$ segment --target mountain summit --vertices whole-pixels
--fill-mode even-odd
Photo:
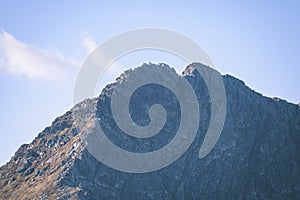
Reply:
[[[114,120],[110,106],[112,93],[115,88],[116,83],[110,84],[105,87],[99,97],[92,99],[87,99],[75,106],[69,111],[54,120],[51,126],[47,127],[29,144],[22,145],[8,163],[0,168],[0,199],[81,199],[85,200],[114,199],[300,199],[300,107],[296,105],[277,98],[273,99],[262,95],[252,90],[241,81],[229,75],[222,76],[227,98],[225,123],[220,138],[210,153],[204,158],[198,158],[199,150],[209,126],[211,113],[211,103],[209,91],[202,77],[194,68],[199,63],[194,63],[187,67],[180,77],[185,78],[190,84],[195,92],[199,104],[200,116],[199,128],[192,144],[183,155],[170,165],[156,171],[145,173],[129,173],[116,170],[105,165],[94,157],[87,149],[87,143],[83,139],[97,124],[101,126],[109,140],[121,148],[133,152],[147,152],[159,149],[169,143],[174,137],[179,127],[181,114],[178,110],[178,102],[173,94],[165,88],[155,85],[151,87],[144,87],[136,92],[129,109],[133,119],[138,125],[145,126],[149,123],[149,107],[154,104],[159,104],[164,107],[168,115],[162,131],[150,138],[135,138],[123,133],[117,126]],[[175,70],[164,64],[143,64],[141,67],[127,71],[118,78],[116,82],[127,81],[128,76],[139,73],[142,68],[153,68],[162,67],[168,70]],[[164,74],[160,74],[165,81],[171,81]],[[206,70],[212,70],[206,66]]]

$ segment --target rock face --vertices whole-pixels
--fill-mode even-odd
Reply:
[[[221,136],[212,151],[203,159],[198,159],[198,153],[210,121],[210,97],[205,83],[193,66],[201,64],[194,63],[186,68],[182,76],[188,80],[197,95],[201,112],[198,133],[190,148],[180,158],[170,165],[157,171],[139,174],[127,173],[115,170],[104,165],[93,157],[86,148],[86,144],[80,137],[94,127],[97,120],[109,139],[114,143],[122,148],[135,152],[146,152],[154,149],[158,149],[167,144],[174,136],[178,127],[180,113],[175,108],[179,105],[175,97],[163,88],[142,88],[133,99],[134,105],[131,109],[133,120],[140,125],[147,125],[149,119],[146,109],[155,102],[164,106],[168,114],[166,125],[160,133],[148,139],[133,139],[119,130],[113,119],[110,108],[110,98],[115,84],[111,84],[105,87],[99,97],[85,100],[57,119],[34,139],[32,143],[22,145],[8,163],[0,168],[0,199],[129,199],[300,199],[300,107],[277,98],[273,99],[261,95],[252,90],[241,81],[229,75],[222,76],[227,96],[227,110],[226,119]],[[145,64],[141,67],[169,67],[164,65]],[[126,81],[126,76],[130,71],[125,73],[116,81]],[[78,121],[73,116],[80,113],[84,120]]]

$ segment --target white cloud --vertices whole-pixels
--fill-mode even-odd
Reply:
[[[10,34],[4,31],[0,31],[0,68],[13,75],[22,76],[32,79],[50,80],[60,78],[64,78],[69,75],[73,72],[78,69],[78,64],[75,60],[68,59],[59,53],[54,54],[39,48],[33,45],[27,44],[20,41]]]
[[[121,74],[124,70],[124,67],[117,61],[119,60],[114,60],[114,61],[107,70],[102,69],[106,72],[104,73],[110,75],[108,76],[112,76],[115,78]],[[88,55],[94,51],[97,47],[98,46],[97,44],[92,38],[88,37],[84,37],[82,40],[82,45],[86,50]],[[110,55],[105,52],[101,51],[101,49],[97,49],[98,59],[101,57],[106,60],[110,60],[114,59]]]
[[[92,39],[88,37],[85,37],[84,39],[83,37],[82,44],[86,49],[87,53],[90,54],[95,48],[96,50],[97,45],[95,41]]]

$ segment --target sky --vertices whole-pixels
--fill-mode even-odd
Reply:
[[[73,105],[73,94],[75,81],[82,64],[92,50],[103,42],[120,33],[140,28],[151,27],[163,28],[176,31],[190,38],[199,44],[208,54],[222,74],[230,74],[242,80],[250,87],[266,96],[282,98],[294,103],[300,103],[300,68],[299,64],[300,46],[300,1],[193,1],[113,1],[32,1],[0,0],[0,88],[1,92],[0,109],[1,138],[0,143],[0,165],[5,164],[21,144],[29,143],[47,126],[58,116],[69,110]],[[132,53],[122,57],[117,61],[122,67],[114,71],[107,71],[103,79],[99,81],[95,96],[99,94],[104,85],[114,80],[123,70],[141,65],[144,62],[167,63],[181,73],[187,64],[180,58],[166,52],[151,50],[145,50]]]

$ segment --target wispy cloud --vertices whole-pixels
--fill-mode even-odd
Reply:
[[[110,76],[112,76],[115,78],[121,74],[126,68],[119,63],[118,60],[114,60],[114,63],[106,70],[102,70]],[[94,51],[98,46],[97,47],[97,42],[95,42],[92,38],[88,37],[84,37],[82,40],[82,46],[85,48],[88,55]],[[102,49],[98,49],[97,52],[98,55],[98,59],[102,58],[104,60],[108,60],[112,59],[113,60],[112,56],[103,51],[100,50]]]
[[[85,37],[84,39],[83,37],[82,44],[85,48],[88,54],[89,54],[94,50],[95,50],[97,46],[96,42],[92,39],[88,37]]]
[[[55,53],[41,49],[33,45],[24,43],[18,40],[12,35],[0,29],[0,69],[4,70],[10,74],[18,76],[22,76],[31,79],[35,79],[50,80],[60,78],[64,78],[70,75],[78,69],[78,62],[72,60],[65,57],[59,53]]]

